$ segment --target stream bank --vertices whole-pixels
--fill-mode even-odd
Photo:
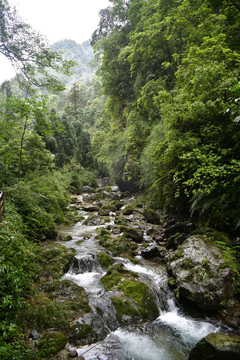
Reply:
[[[44,256],[45,260],[44,269],[38,278],[38,292],[32,302],[30,315],[32,347],[37,347],[46,358],[66,359],[82,356],[86,359],[117,360],[158,360],[183,360],[188,359],[189,352],[199,340],[210,333],[227,332],[228,327],[239,329],[239,305],[235,299],[236,285],[230,275],[230,270],[222,258],[221,251],[216,252],[211,235],[193,233],[196,229],[195,225],[189,222],[177,223],[150,209],[145,209],[143,205],[128,195],[120,193],[117,187],[108,187],[96,189],[85,187],[82,194],[73,197],[69,210],[77,221],[74,225],[59,226],[58,243],[46,243]],[[228,280],[226,288],[222,291],[222,283],[217,281],[217,276],[224,281]],[[227,311],[230,315],[225,317]]]

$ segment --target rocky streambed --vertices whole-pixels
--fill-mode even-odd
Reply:
[[[221,249],[216,246],[216,239],[222,242],[227,241],[223,234],[217,233],[210,229],[198,229],[192,222],[179,222],[145,207],[140,201],[119,192],[118,187],[110,187],[95,189],[84,187],[81,195],[74,196],[69,207],[69,214],[76,220],[73,225],[60,226],[58,242],[46,243],[43,255],[43,266],[38,278],[36,294],[30,302],[28,318],[31,325],[31,345],[44,358],[66,359],[73,358],[97,360],[177,360],[198,359],[201,352],[193,349],[199,341],[211,333],[214,337],[199,346],[207,348],[211,342],[211,351],[207,350],[201,358],[208,359],[232,359],[240,354],[240,341],[237,335],[240,323],[240,308],[237,298],[237,290],[232,270],[229,266]],[[223,340],[218,340],[223,334],[226,347],[222,346]],[[234,339],[234,345],[229,341]]]

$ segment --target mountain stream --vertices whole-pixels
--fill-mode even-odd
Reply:
[[[91,344],[77,347],[78,356],[86,360],[186,360],[191,349],[198,341],[209,333],[218,331],[219,327],[213,324],[207,319],[194,318],[184,314],[183,310],[179,308],[172,293],[168,287],[168,277],[165,267],[152,261],[143,259],[140,255],[136,256],[138,265],[125,258],[112,256],[116,264],[123,264],[125,269],[137,275],[140,281],[144,283],[151,289],[158,307],[159,315],[154,321],[148,321],[120,326],[116,316],[116,311],[111,300],[111,292],[104,289],[101,279],[106,273],[98,259],[98,253],[107,251],[96,241],[97,228],[102,227],[110,229],[114,227],[116,213],[110,213],[109,221],[101,225],[85,225],[90,213],[83,210],[82,203],[91,203],[87,195],[79,195],[77,200],[79,205],[79,214],[84,219],[72,226],[62,226],[59,230],[61,237],[71,236],[71,240],[62,242],[65,246],[76,250],[75,259],[69,270],[63,277],[84,288],[88,296],[91,311],[77,321],[93,326],[97,331],[99,341]]]

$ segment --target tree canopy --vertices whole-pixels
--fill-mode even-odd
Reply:
[[[239,197],[240,163],[238,144],[239,140],[239,73],[240,59],[239,36],[240,14],[238,2],[229,0],[220,1],[185,0],[181,1],[153,0],[146,1],[136,0],[121,1],[112,0],[113,5],[101,12],[100,26],[93,36],[96,54],[102,61],[99,71],[102,79],[103,91],[108,97],[105,110],[106,122],[112,121],[107,125],[109,136],[98,155],[99,159],[107,161],[112,176],[120,184],[133,184],[135,189],[144,188],[151,197],[154,204],[170,211],[197,214],[213,226],[217,226],[234,231],[238,228]],[[114,133],[118,132],[118,145],[114,147]],[[106,155],[106,147],[110,155]]]

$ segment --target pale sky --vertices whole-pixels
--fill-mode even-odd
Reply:
[[[99,11],[110,5],[109,0],[8,0],[9,4],[16,7],[18,13],[24,21],[31,25],[35,30],[39,31],[46,36],[50,43],[65,39],[70,39],[75,41],[80,44],[89,39],[94,31],[97,27],[99,22]],[[13,77],[15,73],[9,62],[0,54],[0,83],[5,80]]]

